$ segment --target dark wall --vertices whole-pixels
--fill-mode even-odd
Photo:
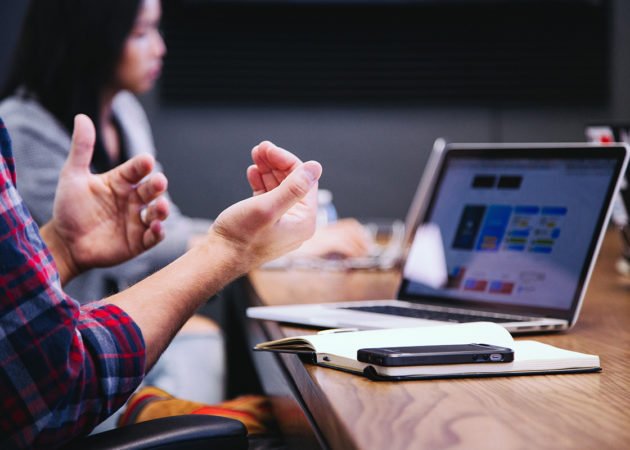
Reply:
[[[382,0],[348,2],[314,0],[280,3],[264,0],[243,6],[242,0],[223,2],[209,1],[171,0],[165,4],[163,27],[170,45],[159,98],[170,104],[292,104],[323,105],[356,104],[369,105],[398,104],[415,105],[515,105],[601,104],[607,100],[609,22],[609,1],[551,0],[420,0],[401,2]]]
[[[28,2],[26,1],[18,1],[4,0],[0,2],[0,42],[3,42],[0,46],[0,87],[4,83],[9,64],[12,56],[13,49],[17,40],[21,25],[22,17],[24,16]]]
[[[520,106],[473,104],[462,105],[436,104],[394,105],[341,105],[331,102],[314,105],[282,104],[179,106],[162,104],[158,89],[142,99],[151,120],[161,161],[170,180],[170,193],[186,214],[213,217],[224,207],[250,194],[244,176],[251,147],[263,139],[269,139],[295,152],[304,159],[317,159],[325,165],[321,186],[332,190],[340,215],[363,217],[404,217],[434,139],[441,136],[453,141],[583,141],[583,127],[588,121],[630,120],[630,29],[630,1],[612,0],[611,41],[609,60],[610,96],[604,104],[584,106],[578,101],[568,106],[530,105]],[[14,24],[21,12],[11,11]],[[0,67],[6,67],[6,60],[0,59]],[[8,34],[9,30],[2,27],[0,34]]]
[[[325,165],[321,186],[332,190],[341,215],[364,217],[404,217],[434,139],[442,136],[452,141],[524,141],[583,141],[583,126],[589,121],[630,120],[630,32],[627,26],[630,21],[630,2],[616,0],[611,3],[610,72],[609,98],[604,106],[583,106],[579,100],[568,106],[530,105],[522,106],[489,106],[409,105],[341,106],[332,104],[312,106],[264,106],[160,107],[156,93],[144,100],[152,116],[164,166],[172,179],[171,191],[181,206],[191,214],[215,214],[223,207],[248,194],[244,173],[250,147],[263,139],[270,139],[298,153],[301,157],[319,159]]]

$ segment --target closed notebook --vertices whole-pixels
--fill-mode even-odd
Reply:
[[[595,372],[601,370],[599,356],[561,349],[547,344],[529,340],[514,341],[508,331],[500,325],[488,322],[471,323],[429,327],[400,328],[396,329],[341,332],[331,332],[287,338],[261,343],[256,346],[254,350],[261,350],[309,355],[316,364],[323,366],[363,375],[376,380],[392,380],[438,378],[543,374]],[[513,362],[497,363],[478,363],[425,365],[386,367],[357,361],[357,351],[362,348],[433,345],[470,344],[468,343],[481,343],[511,348],[514,352]]]

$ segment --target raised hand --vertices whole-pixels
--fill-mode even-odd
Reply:
[[[256,195],[224,210],[214,222],[204,239],[166,267],[122,292],[106,299],[127,312],[141,329],[147,346],[147,368],[153,363],[175,333],[200,305],[235,278],[249,271],[260,264],[295,248],[312,235],[315,228],[317,201],[317,183],[322,171],[320,164],[314,161],[303,163],[293,155],[265,141],[255,148],[252,153],[255,165],[248,170],[248,178]]]
[[[254,194],[255,195],[270,191],[277,187],[290,173],[302,163],[299,158],[293,154],[279,147],[268,141],[264,141],[253,148],[251,153],[254,164],[248,167],[247,172],[247,177]]]
[[[262,142],[252,150],[253,165],[248,168],[247,177],[255,196],[242,201],[223,211],[215,221],[210,231],[222,237],[240,256],[244,272],[255,266],[295,249],[314,233],[317,204],[317,183],[322,171],[321,165],[314,161],[303,163],[293,154],[268,142]]]
[[[316,230],[313,236],[297,249],[292,255],[305,256],[317,256],[322,257],[332,255],[338,255],[342,257],[352,257],[365,256],[368,252],[372,243],[366,231],[360,223],[353,219],[343,219],[337,222]],[[248,168],[248,180],[253,190],[255,195],[270,191],[278,186],[301,162],[297,157],[289,152],[278,148],[268,142],[264,142],[252,149],[252,157],[255,164]]]
[[[127,260],[156,245],[164,236],[161,222],[168,216],[168,202],[161,196],[167,189],[167,179],[162,173],[149,176],[155,163],[150,155],[137,156],[123,164],[101,175],[91,174],[90,167],[95,140],[94,126],[88,116],[78,115],[75,119],[75,125],[70,153],[60,175],[53,208],[53,218],[42,230],[42,234],[52,249],[64,281],[82,271],[93,267],[113,265]]]

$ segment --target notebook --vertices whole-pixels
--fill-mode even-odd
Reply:
[[[296,305],[254,307],[247,310],[248,317],[329,328],[377,329],[483,321],[498,323],[514,333],[566,330],[575,324],[610,214],[612,201],[628,162],[628,147],[622,143],[604,147],[587,144],[449,144],[444,147],[435,147],[431,159],[438,162],[423,175],[424,192],[418,192],[414,200],[417,217],[415,229],[409,233],[411,242],[403,265],[402,278],[396,299],[310,304],[308,299],[296,299]]]
[[[362,375],[375,380],[394,380],[542,374],[577,373],[601,371],[599,356],[566,350],[539,342],[526,340],[515,341],[506,329],[496,324],[487,322],[478,322],[431,327],[422,327],[373,330],[351,332],[318,334],[290,337],[258,344],[254,350],[260,350],[301,354],[319,365]],[[488,343],[513,350],[513,361],[493,363],[489,362],[479,362],[452,364],[385,366],[359,361],[357,357],[359,349],[373,347],[399,347],[421,345],[441,345],[470,343],[479,342]]]

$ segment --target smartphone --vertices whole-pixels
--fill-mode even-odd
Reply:
[[[359,349],[357,353],[357,361],[383,366],[403,366],[472,363],[490,363],[511,362],[514,358],[513,349],[485,344],[474,343],[461,345],[443,345],[375,348],[369,348]]]

